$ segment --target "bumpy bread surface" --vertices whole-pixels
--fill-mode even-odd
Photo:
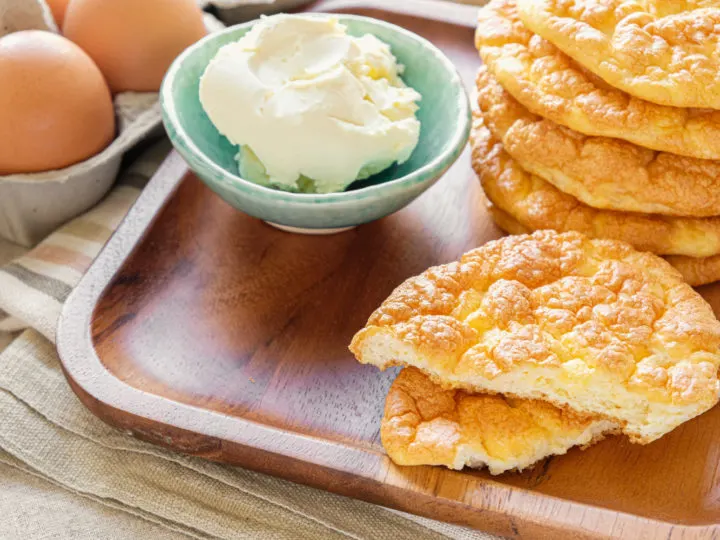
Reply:
[[[538,176],[528,173],[513,160],[499,141],[485,125],[480,113],[475,113],[471,138],[473,167],[480,179],[486,195],[491,202],[512,216],[529,230],[553,229],[560,232],[577,231],[593,238],[606,238],[628,242],[638,249],[664,255],[683,255],[693,257],[706,257],[718,254],[720,250],[720,218],[684,218],[596,209],[582,203],[574,197],[559,190]]]
[[[509,214],[488,201],[487,208],[489,214],[497,226],[508,234],[517,235],[532,234],[534,231],[522,225]]]
[[[678,256],[669,256],[665,259],[678,270],[689,284],[693,286],[699,286],[711,283],[716,281],[720,281],[720,255],[703,258],[698,258]]]
[[[647,148],[687,156],[706,159],[720,159],[720,112],[712,110],[669,107],[639,99],[612,87],[583,68],[549,42],[526,28],[518,17],[516,0],[494,0],[480,11],[476,36],[476,45],[484,62],[502,85],[521,103],[533,112],[584,134],[623,139]]]
[[[666,0],[517,0],[520,17],[527,27],[552,43],[576,61],[611,85],[644,100],[670,106],[720,109],[720,3],[716,0],[688,0],[683,2]]]
[[[457,262],[434,267],[400,285],[372,315],[365,327],[354,336],[350,348],[360,362],[384,368],[395,365],[414,366],[428,374],[436,384],[476,392],[501,393],[520,398],[545,400],[583,415],[600,416],[617,423],[633,442],[649,443],[717,403],[719,386],[717,374],[720,363],[720,324],[707,304],[665,260],[648,253],[637,252],[624,242],[590,239],[578,233],[559,233],[545,230],[526,235],[504,237],[467,253]]]
[[[509,470],[522,470],[548,456],[564,454],[574,446],[588,447],[617,428],[611,422],[583,417],[540,400],[524,400],[499,395],[471,394],[460,390],[444,389],[435,383],[426,375],[414,368],[406,368],[397,376],[388,393],[381,428],[382,443],[391,459],[398,465],[442,465],[456,470],[466,466],[478,468],[487,466],[491,474],[499,474]]]
[[[688,284],[692,286],[702,286],[716,281],[720,281],[720,255],[704,258],[698,258],[682,256],[668,256],[664,257],[670,264],[678,270]],[[488,203],[488,211],[497,226],[509,234],[531,234],[533,231],[522,225],[510,215],[491,203]]]
[[[646,149],[629,142],[616,139],[583,135],[533,113],[512,97],[485,68],[480,68],[477,78],[478,105],[490,130],[501,140],[506,151],[526,170],[539,176],[588,205],[597,208],[633,212],[653,213],[672,216],[707,217],[720,215],[720,161],[692,158]],[[709,227],[717,229],[720,219],[715,219]]]

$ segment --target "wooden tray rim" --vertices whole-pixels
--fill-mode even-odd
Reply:
[[[187,165],[174,150],[162,164],[118,228],[69,297],[62,311],[57,332],[57,346],[63,369],[70,385],[83,403],[104,421],[122,428],[113,419],[112,410],[123,411],[145,421],[174,431],[178,437],[200,435],[213,438],[217,443],[210,452],[190,445],[182,451],[222,461],[222,449],[230,442],[251,451],[264,451],[269,462],[267,467],[256,459],[249,458],[245,466],[267,473],[297,481],[293,471],[274,466],[274,457],[282,457],[340,474],[339,479],[355,478],[366,481],[359,484],[329,486],[322,482],[310,483],[319,488],[439,519],[446,517],[428,509],[405,505],[401,496],[407,489],[400,474],[392,474],[395,467],[386,455],[368,449],[288,431],[240,418],[170,400],[132,387],[114,376],[103,364],[96,352],[92,341],[91,324],[95,308],[109,284],[144,237],[188,173]],[[521,536],[517,525],[531,525],[534,531],[574,533],[585,537],[621,537],[636,538],[643,532],[667,538],[710,538],[720,534],[720,524],[686,525],[662,521],[537,493],[491,480],[468,476],[468,487],[481,492],[480,502],[467,503],[456,498],[442,497],[423,487],[428,502],[437,500],[449,514],[459,506],[484,514],[476,521],[487,525],[489,531],[511,531],[515,537]],[[404,0],[401,10],[397,5],[390,9],[377,0],[339,0],[322,3],[323,10],[362,8],[394,12],[468,26],[457,17],[467,15],[467,5],[462,11],[450,10],[451,16],[441,16],[435,0]],[[177,449],[176,441],[156,438],[150,430],[137,435],[159,444]],[[381,494],[383,484],[394,489],[391,500]],[[377,481],[379,471],[385,472],[384,482]],[[443,474],[463,474],[458,472],[443,470]]]
[[[309,464],[357,475],[357,463],[370,463],[364,472],[365,479],[374,480],[377,467],[391,467],[388,457],[375,452],[276,428],[209,410],[172,401],[127,385],[106,369],[96,352],[92,342],[91,325],[94,309],[109,283],[152,225],[156,217],[185,177],[186,164],[174,151],[163,164],[120,226],[67,301],[59,323],[57,345],[64,370],[76,393],[86,405],[88,396],[106,407],[121,410],[162,425],[193,433],[202,425],[203,434],[218,439],[219,445],[224,440],[266,452],[304,461]],[[483,486],[483,490],[490,490],[507,504],[500,510],[521,519],[539,523],[546,522],[554,528],[563,529],[573,525],[564,519],[575,513],[555,511],[551,513],[527,511],[545,499],[554,499],[566,509],[582,509],[583,521],[596,523],[594,532],[604,534],[643,522],[669,537],[673,533],[699,533],[720,532],[717,526],[687,526],[668,523],[535,493],[496,482],[477,479]],[[389,475],[385,482],[394,482],[395,478]],[[519,491],[523,496],[516,501],[514,497]],[[584,528],[580,522],[572,527]],[[402,488],[401,482],[396,482],[396,487]],[[276,475],[282,476],[282,471],[275,471]],[[366,459],[371,452],[373,460]]]

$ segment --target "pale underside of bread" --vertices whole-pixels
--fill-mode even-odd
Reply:
[[[478,376],[461,378],[436,368],[434,361],[400,340],[387,330],[382,330],[367,338],[361,346],[360,362],[373,365],[383,370],[394,366],[412,366],[419,369],[441,388],[450,389],[460,389],[472,393],[500,394],[522,399],[530,399],[546,401],[558,408],[569,410],[577,414],[607,421],[603,431],[608,431],[611,426],[620,426],[633,443],[647,444],[659,438],[682,423],[701,413],[694,404],[680,408],[672,403],[655,405],[653,412],[648,414],[645,400],[640,396],[634,395],[609,381],[595,380],[588,392],[577,392],[570,402],[555,385],[547,382],[557,378],[557,372],[542,368],[528,368],[519,373],[508,373],[491,380]],[[617,402],[621,399],[627,402],[623,411],[618,410]],[[633,408],[638,414],[631,414]]]

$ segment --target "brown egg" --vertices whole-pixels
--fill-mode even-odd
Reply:
[[[32,30],[8,34],[0,39],[0,148],[0,174],[36,172],[61,168],[84,160],[98,153],[110,143],[115,133],[115,118],[111,95],[99,69],[80,48],[65,38],[50,32]]]
[[[54,18],[58,26],[62,28],[63,21],[67,6],[70,0],[46,0],[52,12]]]
[[[63,33],[87,52],[100,68],[113,92],[130,91],[158,91],[165,73],[176,56],[186,48],[206,34],[201,11],[194,0],[71,0],[65,18]]]

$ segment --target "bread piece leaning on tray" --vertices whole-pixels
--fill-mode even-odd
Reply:
[[[710,306],[690,287],[720,279],[720,109],[717,50],[720,39],[720,9],[698,9],[658,2],[493,0],[480,13],[475,42],[484,64],[477,77],[477,101],[471,138],[473,166],[489,201],[487,209],[500,227],[513,235],[467,252],[459,261],[432,268],[400,285],[354,337],[350,347],[358,361],[381,368],[404,367],[389,390],[381,426],[382,443],[392,460],[401,465],[487,466],[492,474],[527,468],[547,456],[566,453],[573,446],[587,447],[609,435],[623,434],[633,443],[648,444],[713,407],[719,399],[720,326]],[[680,31],[689,27],[703,30],[703,40],[696,39]],[[687,70],[689,57],[697,69]]]
[[[493,472],[527,466],[549,454],[562,454],[575,445],[587,445],[602,438],[603,433],[620,432],[639,445],[649,443],[714,406],[718,401],[720,354],[720,325],[708,304],[682,278],[678,271],[656,255],[636,251],[626,243],[610,240],[592,240],[578,233],[538,232],[495,240],[464,255],[460,261],[433,268],[405,282],[373,313],[365,327],[354,338],[350,348],[360,362],[383,368],[399,365],[422,372],[401,375],[389,393],[382,430],[383,442],[391,457],[399,464],[427,463],[455,466],[488,464]],[[482,394],[505,395],[493,399]]]

